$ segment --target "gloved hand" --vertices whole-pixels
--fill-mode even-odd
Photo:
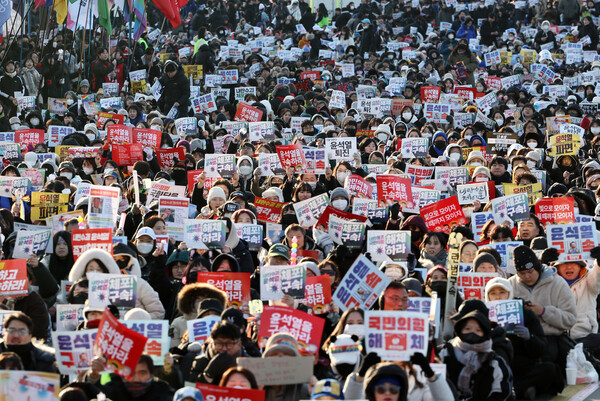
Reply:
[[[398,203],[394,203],[393,205],[389,207],[390,217],[391,220],[398,220],[400,212],[400,204]]]
[[[590,252],[591,257],[594,259],[600,264],[600,246],[598,246],[591,249]]]
[[[144,148],[144,152],[146,155],[146,161],[150,162],[153,158],[153,152],[152,148],[148,147],[146,147]]]
[[[551,263],[559,259],[559,253],[557,249],[555,248],[548,248],[543,251],[541,255],[540,260],[543,264],[549,265]],[[598,247],[598,251],[600,252],[600,247]]]
[[[364,377],[367,371],[371,366],[375,365],[380,362],[381,362],[381,358],[375,353],[371,352],[371,353],[367,354],[362,361],[360,367],[359,366],[358,376],[363,377]]]
[[[417,352],[411,356],[410,361],[414,364],[419,366],[427,378],[430,378],[434,376],[434,371],[432,370],[430,365],[427,359],[422,353],[418,352]]]
[[[207,379],[212,379],[212,383],[219,380],[225,371],[236,364],[235,358],[224,352],[219,354],[211,359],[204,371],[204,375],[207,376]]]
[[[515,325],[513,331],[516,336],[525,339],[523,340],[528,340],[532,337],[531,336],[529,329],[523,325]]]
[[[320,230],[314,227],[313,232],[313,237],[317,245],[327,254],[332,249],[334,244],[332,239],[329,233]]]
[[[410,253],[409,253],[407,257],[407,264],[408,270],[409,272],[413,272],[417,265],[417,260],[414,254]]]

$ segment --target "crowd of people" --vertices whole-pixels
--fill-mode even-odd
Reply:
[[[265,401],[320,399],[416,400],[513,400],[560,394],[568,383],[568,353],[580,343],[591,366],[600,366],[600,335],[598,331],[600,187],[600,56],[598,52],[600,5],[592,0],[527,1],[393,0],[346,2],[333,10],[301,0],[234,0],[226,2],[189,0],[180,10],[181,24],[173,28],[155,5],[146,2],[147,28],[136,40],[128,14],[115,3],[110,11],[113,31],[74,29],[41,21],[42,12],[30,10],[28,34],[6,34],[0,48],[3,71],[0,77],[0,148],[2,155],[0,222],[3,260],[22,259],[18,233],[51,224],[52,214],[77,213],[53,229],[49,247],[26,257],[27,293],[14,296],[0,287],[3,322],[0,361],[1,369],[59,373],[54,333],[61,304],[82,305],[82,321],[71,330],[96,330],[109,313],[123,320],[168,321],[170,345],[162,362],[143,353],[130,377],[110,371],[107,356],[96,353],[76,376],[61,374],[59,400],[204,400],[201,383],[226,388],[264,390]],[[326,307],[312,308],[303,296],[267,300],[261,274],[276,266],[297,266],[305,277],[325,276],[334,295],[362,254],[390,279],[370,308],[348,307],[334,297]],[[430,324],[425,350],[400,359],[378,351],[368,340],[370,310],[390,311],[390,319],[403,319],[414,297],[433,299],[441,318]],[[324,321],[318,349],[309,350],[299,337],[283,332],[271,335],[266,343],[259,338],[262,308],[256,304],[301,310]],[[163,209],[152,185],[183,189],[178,198],[187,200],[186,218],[224,222],[225,240],[220,246],[194,247],[174,209]],[[263,385],[252,370],[240,365],[238,358],[300,357],[314,356],[312,378],[302,383]],[[137,287],[134,309],[93,307],[89,273],[135,275]],[[214,273],[244,273],[252,276],[242,305],[232,302],[230,290],[199,280]],[[407,232],[406,250],[377,256],[367,244],[370,231]],[[522,300],[522,321],[507,327],[490,317],[493,301]],[[111,251],[94,247],[94,241],[75,245],[74,230],[109,227],[115,239]],[[557,222],[593,229],[592,240],[580,244],[576,233],[570,250],[556,241]],[[438,225],[426,211],[429,204],[456,199],[461,218]],[[102,198],[79,190],[91,184],[118,191],[118,205],[102,223]],[[480,297],[456,289],[457,275],[478,273],[495,276],[480,286]],[[363,232],[346,232],[317,224],[325,208],[343,220],[363,224]],[[66,195],[69,200],[42,219],[34,193]],[[188,321],[219,316],[203,344],[190,338]],[[529,194],[519,217],[496,211],[496,203],[521,192]],[[156,134],[157,144],[115,140],[117,129]],[[261,226],[258,243],[250,244],[238,229],[240,225]],[[539,210],[554,200],[571,212],[543,217]],[[385,198],[383,181],[396,183],[391,197]],[[24,193],[14,177],[30,178]],[[306,225],[306,208],[315,213],[313,222]],[[510,251],[498,251],[502,242],[511,242]]]

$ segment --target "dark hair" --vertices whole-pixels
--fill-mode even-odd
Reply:
[[[498,266],[502,265],[502,258],[499,252],[495,249],[491,247],[483,247],[479,249],[478,250],[476,254],[477,256],[483,253],[487,253],[493,256],[496,260],[498,264]]]
[[[495,164],[501,164],[506,168],[508,168],[508,162],[505,157],[499,156],[494,156],[490,162],[490,167]]]
[[[297,194],[302,191],[307,191],[311,193],[311,197],[314,195],[313,190],[310,184],[306,182],[299,182],[294,190],[292,197],[292,198],[294,202],[298,202]]]
[[[88,279],[84,276],[71,285],[71,286],[66,296],[66,299],[69,304],[73,303],[74,292],[77,287],[85,288],[89,288],[89,283]]]
[[[438,238],[439,241],[443,249],[445,249],[447,244],[448,239],[447,236],[440,232],[428,231],[424,236],[419,248],[423,249],[427,243],[430,239],[430,238],[434,237]]]
[[[471,240],[474,240],[474,235],[471,229],[470,230],[467,226],[461,225],[456,225],[449,231],[462,234],[464,238]]]
[[[69,387],[62,390],[59,395],[60,397],[60,401],[88,401],[89,399],[83,389],[78,388],[74,387]]]
[[[349,314],[356,312],[360,313],[364,320],[364,311],[357,307],[353,307],[348,309],[341,315],[340,319],[334,329],[330,335],[323,344],[322,349],[326,353],[332,341],[332,338],[343,334]]]
[[[96,49],[96,55],[98,55],[98,56],[104,52],[105,51],[107,51],[107,48],[103,47],[100,47]]]
[[[93,261],[97,263],[100,266],[104,273],[109,273],[109,271],[105,264],[99,259],[93,258],[95,259],[91,259],[86,265],[86,269],[87,269],[87,265],[89,265],[89,263]]]
[[[221,337],[234,340],[239,340],[241,337],[240,328],[232,323],[225,320],[219,321],[221,322],[216,323],[211,332],[211,338],[214,339]]]
[[[32,332],[33,327],[33,323],[30,317],[22,312],[16,312],[11,314],[5,319],[4,324],[4,329],[7,329],[12,321],[19,321],[23,323],[27,326],[30,333]]]
[[[142,354],[139,359],[138,364],[143,363],[146,365],[151,374],[153,374],[154,368],[154,364],[152,358],[152,357],[146,354]]]
[[[17,353],[11,352],[4,352],[0,354],[0,369],[5,370],[25,370],[21,359]]]
[[[160,221],[161,221],[165,224],[166,224],[165,220],[161,217],[157,215],[154,215],[145,220],[144,225],[146,227],[152,228]]]
[[[514,240],[514,236],[511,228],[508,227],[504,225],[496,225],[491,231],[489,235],[490,240],[496,240],[500,238],[500,237],[505,238],[511,238],[511,240]]]
[[[227,382],[231,376],[237,373],[243,375],[250,383],[252,389],[258,389],[258,384],[254,375],[251,371],[239,366],[235,366],[228,369],[224,372],[219,385],[221,387],[226,387]]]

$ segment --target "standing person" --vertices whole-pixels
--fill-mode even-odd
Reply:
[[[458,44],[451,53],[447,61],[447,66],[454,68],[456,71],[456,65],[461,62],[463,63],[466,70],[467,76],[465,79],[459,79],[462,81],[466,81],[468,84],[473,85],[475,84],[474,79],[474,72],[478,67],[479,63],[476,57],[469,48],[467,39],[462,38]]]
[[[92,65],[92,91],[95,92],[102,87],[102,83],[106,82],[110,82],[110,77],[115,68],[114,64],[109,61],[109,54],[107,49],[103,47],[96,49],[97,59]]]
[[[0,78],[0,100],[1,100],[7,115],[11,116],[15,116],[17,111],[17,98],[20,96],[27,95],[25,86],[24,86],[22,81],[15,68],[15,64],[11,59],[5,63],[5,73]]]
[[[178,113],[177,117],[183,117],[187,116],[187,110],[190,103],[190,82],[184,72],[183,68],[174,61],[168,60],[165,64],[164,73],[159,80],[163,87],[163,92],[159,102],[159,106],[162,112],[166,114],[174,107],[178,109]]]
[[[42,80],[42,77],[35,67],[33,60],[30,57],[25,60],[24,65],[22,69],[22,73],[21,77],[29,96],[33,96],[37,99]]]

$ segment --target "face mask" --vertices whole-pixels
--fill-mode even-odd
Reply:
[[[443,141],[439,141],[435,143],[435,146],[439,149],[443,151],[446,147],[446,143]]]
[[[146,382],[126,382],[124,383],[128,393],[134,397],[138,397],[142,395],[147,392],[149,388],[152,383],[153,379],[151,379]]]
[[[13,130],[17,130],[19,128],[19,124],[12,124],[11,127]]]
[[[40,122],[41,121],[37,118],[31,118],[30,121],[32,125],[37,126]]]
[[[448,39],[451,40],[453,40],[454,39],[454,35],[448,35]]]
[[[94,171],[94,169],[92,168],[83,168],[84,173],[87,175],[91,175]]]
[[[67,103],[69,106],[73,104],[74,102],[74,100],[72,99],[67,99]]]
[[[528,147],[533,149],[537,147],[537,142],[535,141],[530,141],[532,142],[527,142],[527,145]]]
[[[591,133],[595,135],[600,133],[600,127],[591,127]]]
[[[470,163],[471,166],[475,166],[477,167],[481,166],[481,163],[479,162],[474,162]]]
[[[464,138],[465,139],[469,141],[471,140],[472,136],[473,135],[465,135]]]
[[[340,185],[344,185],[346,177],[350,174],[347,172],[339,172],[336,177]]]
[[[428,139],[432,137],[432,134],[430,133],[424,132],[426,133],[422,133],[422,137],[424,138],[428,138]]]
[[[498,126],[502,126],[504,122],[502,119],[496,119],[495,121]]]
[[[241,166],[239,169],[240,174],[247,176],[251,174],[252,170],[253,169],[249,166]]]
[[[137,245],[137,249],[141,254],[146,255],[148,255],[152,250],[154,248],[154,244],[152,243],[140,243]]]
[[[123,259],[116,261],[116,262],[120,270],[123,270],[127,268],[129,264],[129,260],[124,260]]]
[[[438,296],[443,298],[446,295],[447,281],[443,281],[439,280],[441,281],[434,281],[430,283],[430,287],[433,291],[437,292]]]
[[[466,334],[459,334],[458,337],[464,342],[468,344],[479,344],[485,341],[485,337],[477,335],[478,334],[472,333],[468,333]]]
[[[547,26],[542,26],[542,30],[545,32],[547,32],[549,29],[549,27]]]
[[[409,120],[412,118],[412,113],[402,113],[402,117],[403,119],[408,121]]]
[[[378,134],[378,137],[377,137],[380,142],[384,142],[384,144],[387,140],[387,134]]]
[[[60,176],[64,177],[70,180],[73,178],[73,173],[69,172],[62,172],[64,173],[60,173]]]
[[[346,363],[339,363],[341,364],[332,365],[332,368],[334,368],[340,376],[345,378],[354,372],[355,366],[354,364]]]
[[[317,182],[308,182],[308,183],[311,187],[313,191],[315,190],[317,186]]]
[[[286,227],[292,224],[296,224],[298,223],[297,216],[294,214],[286,214],[281,216],[281,223],[283,227]]]
[[[344,334],[355,335],[357,335],[361,340],[364,338],[365,334],[365,326],[360,324],[347,324],[344,329]]]
[[[94,141],[96,138],[97,137],[93,134],[86,134],[86,136],[90,142]]]
[[[450,155],[450,159],[453,160],[457,161],[459,160],[461,156],[460,153],[451,153]]]
[[[474,181],[475,182],[487,182],[488,180],[488,178],[484,176],[485,177],[476,177]]]
[[[73,296],[72,299],[71,304],[85,304],[85,302],[88,298],[88,294],[86,292],[82,292],[78,294]]]
[[[336,81],[340,81],[342,78],[342,76],[340,75],[336,75],[335,78]]]
[[[355,136],[357,129],[352,127],[353,128],[347,128],[345,129],[348,133],[350,136]]]
[[[536,164],[535,162],[531,161],[527,161],[526,163],[529,168],[531,169],[535,168]]]
[[[341,199],[332,201],[333,208],[334,207],[339,210],[345,210],[348,204],[348,201],[344,199]]]
[[[153,125],[152,124],[151,129],[162,131],[162,127],[159,125]]]

